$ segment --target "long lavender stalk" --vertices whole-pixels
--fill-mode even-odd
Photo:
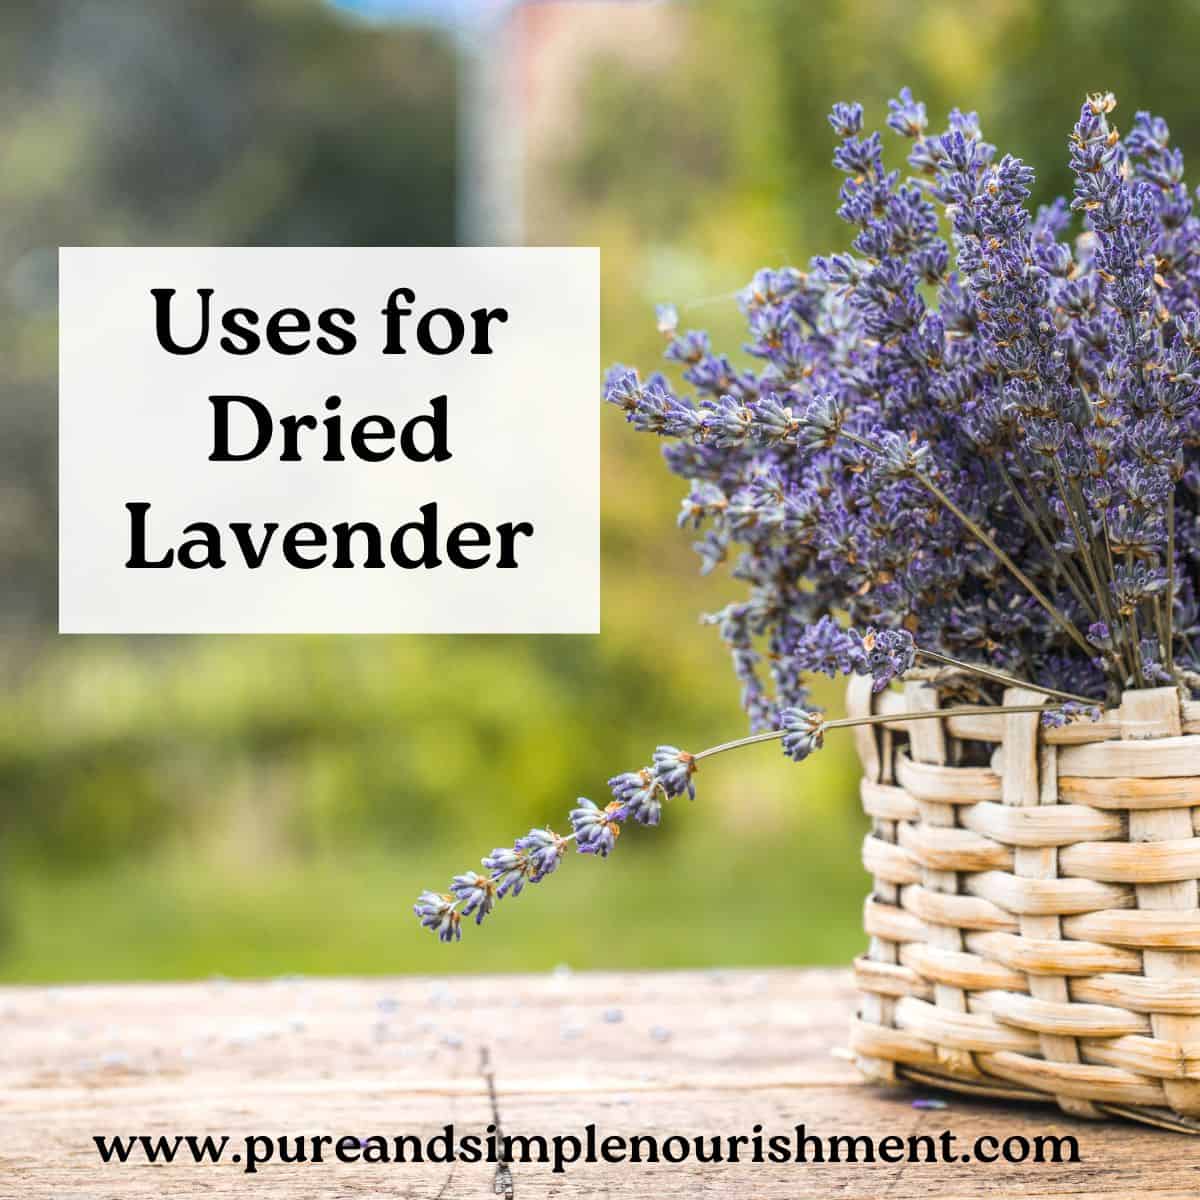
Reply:
[[[655,826],[660,823],[664,805],[683,794],[695,798],[695,776],[702,761],[733,750],[768,741],[780,741],[785,755],[798,763],[823,747],[826,732],[858,726],[974,714],[1041,713],[1043,721],[1054,726],[1085,717],[1098,718],[1099,708],[1066,697],[1053,705],[954,706],[935,711],[827,719],[819,711],[793,708],[784,711],[780,727],[690,753],[668,745],[657,746],[650,765],[609,779],[613,799],[602,807],[583,797],[570,812],[572,832],[562,836],[549,829],[534,829],[510,847],[497,848],[480,862],[487,874],[471,870],[454,877],[448,892],[423,891],[413,908],[422,925],[446,942],[461,940],[462,918],[473,915],[479,925],[506,895],[519,895],[527,883],[537,883],[555,871],[573,841],[579,853],[609,857],[627,821]],[[907,672],[921,653],[909,634],[869,631],[864,635],[846,632],[839,662],[847,673],[870,674],[876,691]],[[981,676],[995,683],[997,673],[986,670]],[[972,673],[971,665],[955,663],[955,668]],[[1022,682],[1003,677],[1005,684]]]

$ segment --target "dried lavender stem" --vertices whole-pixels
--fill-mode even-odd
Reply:
[[[1084,538],[1073,504],[1067,494],[1067,490],[1057,458],[1052,458],[1052,464],[1058,493],[1066,511],[1078,553],[1083,559],[1084,568],[1099,600],[1102,601],[1105,591],[1100,582],[1099,576],[1090,545]]]
[[[1093,603],[1088,599],[1085,589],[1077,576],[1075,566],[1066,559],[1059,555],[1043,528],[1038,516],[1017,489],[1008,470],[1002,462],[997,461],[997,467],[1009,493],[1017,504],[1027,525],[1037,538],[1048,558],[1060,569],[1069,588],[1076,599],[1094,621],[1098,615]]]
[[[1067,487],[1075,501],[1076,510],[1083,520],[1087,520],[1087,500],[1077,480],[1067,480]],[[1094,537],[1089,536],[1085,543],[1085,548],[1089,553],[1089,557],[1098,576],[1103,576],[1105,563],[1101,557],[1098,546]],[[1109,594],[1105,591],[1101,593],[1101,601]]]
[[[1064,700],[1075,701],[1089,705],[1097,704],[1096,700],[1022,680],[993,669],[961,661],[947,655],[917,647],[916,652],[918,656],[972,673],[1006,686],[1015,686]]]
[[[1142,665],[1141,644],[1141,637],[1138,623],[1137,606],[1132,604],[1130,614],[1130,621],[1132,633],[1132,649],[1135,665],[1135,676],[1138,687],[1144,688],[1146,684]],[[1126,566],[1132,567],[1133,561],[1133,554],[1126,552]]]
[[[1150,617],[1161,648],[1165,647],[1167,643],[1165,608],[1162,595],[1155,595],[1150,604]]]
[[[1168,498],[1167,515],[1167,584],[1165,604],[1166,614],[1166,635],[1164,641],[1164,649],[1166,670],[1174,677],[1174,660],[1173,647],[1174,625],[1175,557],[1175,489],[1173,485]]]
[[[1103,578],[1103,583],[1097,582],[1098,598],[1104,620],[1114,634],[1116,649],[1110,653],[1119,670],[1124,669],[1131,675],[1138,659],[1136,645],[1130,652],[1133,656],[1132,661],[1126,661],[1124,655],[1127,648],[1122,643],[1119,633],[1122,624],[1114,607],[1111,586],[1114,575],[1112,556],[1108,538],[1107,515],[1101,512],[1101,524],[1104,534],[1104,552],[1102,557],[1100,546],[1095,540],[1091,539],[1089,560],[1093,563],[1095,576]],[[1074,491],[1081,509],[1086,510],[1086,500],[1076,484]],[[1118,686],[1123,686],[1124,679],[1117,677]]]
[[[824,722],[820,726],[821,731],[843,728],[918,720],[987,714],[991,715],[1046,712],[1046,707],[1042,705],[976,706],[967,705],[911,713],[883,714],[851,718],[840,718]],[[727,751],[762,742],[780,739],[786,735],[787,730],[777,730],[749,736],[709,748],[694,755],[697,762]],[[1095,701],[1086,701],[1090,705],[1094,705]]]
[[[1085,591],[1090,587],[1096,594],[1094,600],[1083,600],[1084,607],[1090,614],[1098,608],[1099,616],[1091,618],[1107,622],[1110,626],[1114,626],[1116,622],[1108,603],[1108,594],[1105,588],[1097,589],[1094,584],[1089,583],[1090,574],[1082,566],[1072,563],[1071,565],[1081,589]],[[1057,519],[1050,511],[1043,496],[1035,490],[1032,503],[1045,519],[1047,528],[1054,529]],[[1057,558],[1064,564],[1071,560],[1065,558]]]
[[[1093,655],[1093,650],[1079,631],[1044,594],[1023,570],[1019,568],[1009,555],[933,481],[919,470],[914,470],[912,476],[948,509],[1010,572],[1045,610],[1051,618],[1089,657]],[[843,429],[842,436],[875,454],[882,454],[881,448],[867,440]]]
[[[449,933],[438,933],[444,942],[455,939],[461,918],[468,915],[485,898],[486,904],[481,913],[489,912],[496,896],[496,882],[483,881],[473,872],[468,876],[456,876],[451,893],[423,893],[417,907],[417,915],[427,919],[430,914],[421,906],[435,900],[434,922],[446,920]],[[822,721],[814,727],[814,734],[823,734],[826,730],[916,720],[984,714],[1008,714],[1043,713],[1054,710],[1042,705],[1014,705],[1010,706],[954,706],[942,709],[892,715],[884,714]],[[763,742],[782,739],[788,735],[789,730],[781,729],[746,737],[708,748],[694,755],[675,754],[681,760],[686,759],[689,764],[688,775],[694,772],[701,760],[732,750]],[[578,841],[586,853],[577,827],[574,832],[557,840],[560,847],[571,841]],[[468,889],[466,894],[459,889],[464,886]]]
[[[1035,489],[1030,502],[1045,523],[1047,530],[1055,527],[1056,519],[1047,506],[1044,497]],[[1071,563],[1069,559],[1059,556],[1056,550],[1055,555],[1055,561],[1062,563],[1066,567],[1068,562],[1081,589],[1086,590],[1086,581],[1083,574],[1080,574],[1081,569],[1077,564]],[[1085,607],[1090,605],[1089,601]]]
[[[1128,637],[1123,644],[1119,636],[1121,624],[1129,631],[1129,622],[1127,618],[1115,619],[1116,611],[1114,608],[1114,618],[1111,628],[1121,654],[1121,666],[1126,672],[1126,678],[1132,678],[1135,673],[1137,648],[1135,641],[1130,648]],[[1113,578],[1115,574],[1111,544],[1107,522],[1107,515],[1102,513],[1102,523],[1104,534],[1104,541],[1109,577]],[[1125,656],[1128,649],[1133,657]],[[1123,686],[1126,680],[1121,680]]]
[[[1021,570],[1006,552],[938,486],[924,474],[917,472],[915,477],[991,552],[1030,593],[1060,628],[1085,651],[1090,654],[1091,649],[1081,633],[1042,592],[1023,570]]]

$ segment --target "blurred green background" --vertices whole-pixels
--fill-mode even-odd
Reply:
[[[438,244],[513,240],[602,247],[604,358],[652,366],[661,349],[651,306],[668,298],[733,353],[740,343],[731,295],[755,270],[845,246],[825,115],[833,100],[859,98],[880,125],[887,97],[909,83],[938,123],[952,104],[979,110],[987,137],[1037,166],[1042,199],[1066,188],[1066,136],[1087,90],[1115,90],[1121,127],[1143,106],[1164,114],[1183,148],[1200,153],[1194,62],[1200,46],[1200,5],[1012,2],[567,2],[515,5],[405,0],[211,0],[203,5],[127,0],[29,0],[0,7],[0,154],[0,939],[0,978],[23,981],[362,972],[849,961],[861,942],[856,770],[847,741],[797,769],[766,745],[706,766],[695,806],[677,802],[661,830],[630,830],[609,862],[577,859],[447,950],[414,924],[411,899],[535,824],[561,820],[576,794],[602,795],[608,774],[642,764],[660,739],[696,748],[745,729],[723,647],[696,619],[737,592],[727,579],[698,579],[688,536],[673,527],[681,484],[663,470],[655,444],[604,413],[604,632],[599,638],[61,638],[55,635],[55,249],[58,244]]]

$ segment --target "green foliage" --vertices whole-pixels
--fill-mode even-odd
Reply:
[[[340,20],[318,0],[207,0],[202,4],[154,4],[139,0],[47,0],[36,5],[0,5],[0,96],[5,114],[5,168],[0,177],[0,224],[4,270],[0,298],[0,349],[5,395],[0,411],[0,614],[9,630],[45,631],[54,615],[56,288],[56,245],[448,244],[453,241],[456,68],[452,47],[442,37],[422,30],[377,29]]]
[[[689,536],[671,528],[681,485],[667,476],[649,439],[632,437],[613,412],[604,416],[604,634],[599,638],[334,638],[54,639],[52,628],[54,291],[52,246],[61,243],[447,243],[452,241],[455,70],[450,46],[425,32],[342,23],[317,3],[55,3],[0,12],[7,165],[0,186],[6,265],[0,320],[5,399],[0,418],[0,568],[6,576],[0,723],[0,976],[13,980],[376,971],[847,961],[860,943],[861,833],[849,740],[796,768],[769,745],[706,764],[698,802],[674,802],[660,830],[629,829],[610,863],[574,859],[451,951],[417,929],[407,909],[415,895],[534,825],[561,820],[578,793],[600,798],[607,775],[645,762],[656,740],[697,748],[743,731],[730,669],[714,634],[692,620],[737,592],[726,579],[697,580]],[[700,0],[685,7],[662,64],[645,71],[611,56],[582,76],[580,111],[563,152],[538,158],[529,187],[551,179],[561,200],[530,240],[603,246],[604,359],[648,363],[658,350],[650,306],[668,298],[735,349],[737,321],[728,298],[762,263],[796,262],[849,241],[833,214],[837,186],[825,113],[835,99],[861,98],[875,117],[904,82],[939,115],[952,104],[979,109],[987,136],[1038,166],[1043,197],[1066,186],[1064,138],[1086,90],[1116,90],[1122,127],[1139,106],[1161,110],[1186,150],[1200,147],[1200,117],[1189,98],[1200,19],[1185,0],[1163,0],[1149,22],[1138,6],[1115,3],[990,5]]]

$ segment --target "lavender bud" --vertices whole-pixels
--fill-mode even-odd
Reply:
[[[455,876],[451,885],[451,891],[458,900],[463,903],[462,916],[468,916],[475,912],[477,926],[492,911],[497,897],[497,886],[492,880],[473,871],[469,871],[463,874]]]
[[[519,895],[532,869],[528,854],[519,848],[519,841],[517,847],[510,848],[504,847],[494,849],[490,855],[481,860],[482,865],[491,872],[491,879],[497,886],[497,897],[503,898],[510,890],[514,896]]]
[[[912,634],[904,630],[879,630],[869,628],[859,639],[863,658],[858,673],[871,675],[873,682],[873,691],[879,692],[894,679],[903,675],[915,665],[916,647]]]
[[[653,768],[647,767],[635,772],[627,772],[611,778],[608,782],[614,797],[624,808],[628,816],[645,825],[657,826],[661,820],[662,802],[666,794],[663,784],[656,778]]]
[[[455,906],[456,902],[455,896],[423,891],[414,907],[414,912],[420,920],[422,926],[436,932],[440,941],[448,943],[457,940],[461,940],[461,917]]]
[[[899,98],[888,101],[889,115],[887,122],[889,127],[904,136],[916,139],[922,135],[927,124],[926,109],[924,103],[914,101],[911,91],[907,86],[900,90]]]
[[[570,812],[570,818],[580,853],[596,854],[606,858],[614,847],[620,832],[620,824],[625,816],[624,806],[618,801],[614,801],[602,809],[589,799],[580,797],[577,807]]]
[[[812,402],[795,418],[801,445],[810,449],[833,447],[839,436],[846,417],[841,404],[833,395],[816,396]]]
[[[655,749],[652,760],[655,777],[668,797],[680,796],[686,791],[690,799],[695,799],[695,789],[692,777],[698,769],[693,755],[670,745],[660,745]]]
[[[827,615],[814,624],[807,626],[801,634],[793,650],[793,660],[797,669],[824,673],[832,679],[840,674],[863,673],[866,658],[861,639],[851,631],[842,630],[833,618]]]
[[[548,828],[539,829],[535,828],[515,843],[515,849],[525,856],[528,867],[528,878],[531,883],[537,883],[556,869],[566,849],[566,841]]]
[[[1053,708],[1047,708],[1041,715],[1041,724],[1048,728],[1061,728],[1067,725],[1084,721],[1097,722],[1101,717],[1101,708],[1097,705],[1089,705],[1074,701],[1068,701]]]
[[[781,714],[781,727],[787,731],[782,740],[782,747],[786,756],[798,763],[823,747],[824,723],[822,715],[819,711],[796,708],[786,708]]]
[[[854,136],[862,130],[863,109],[860,103],[844,103],[835,103],[828,119],[830,124],[838,136],[845,138]]]

